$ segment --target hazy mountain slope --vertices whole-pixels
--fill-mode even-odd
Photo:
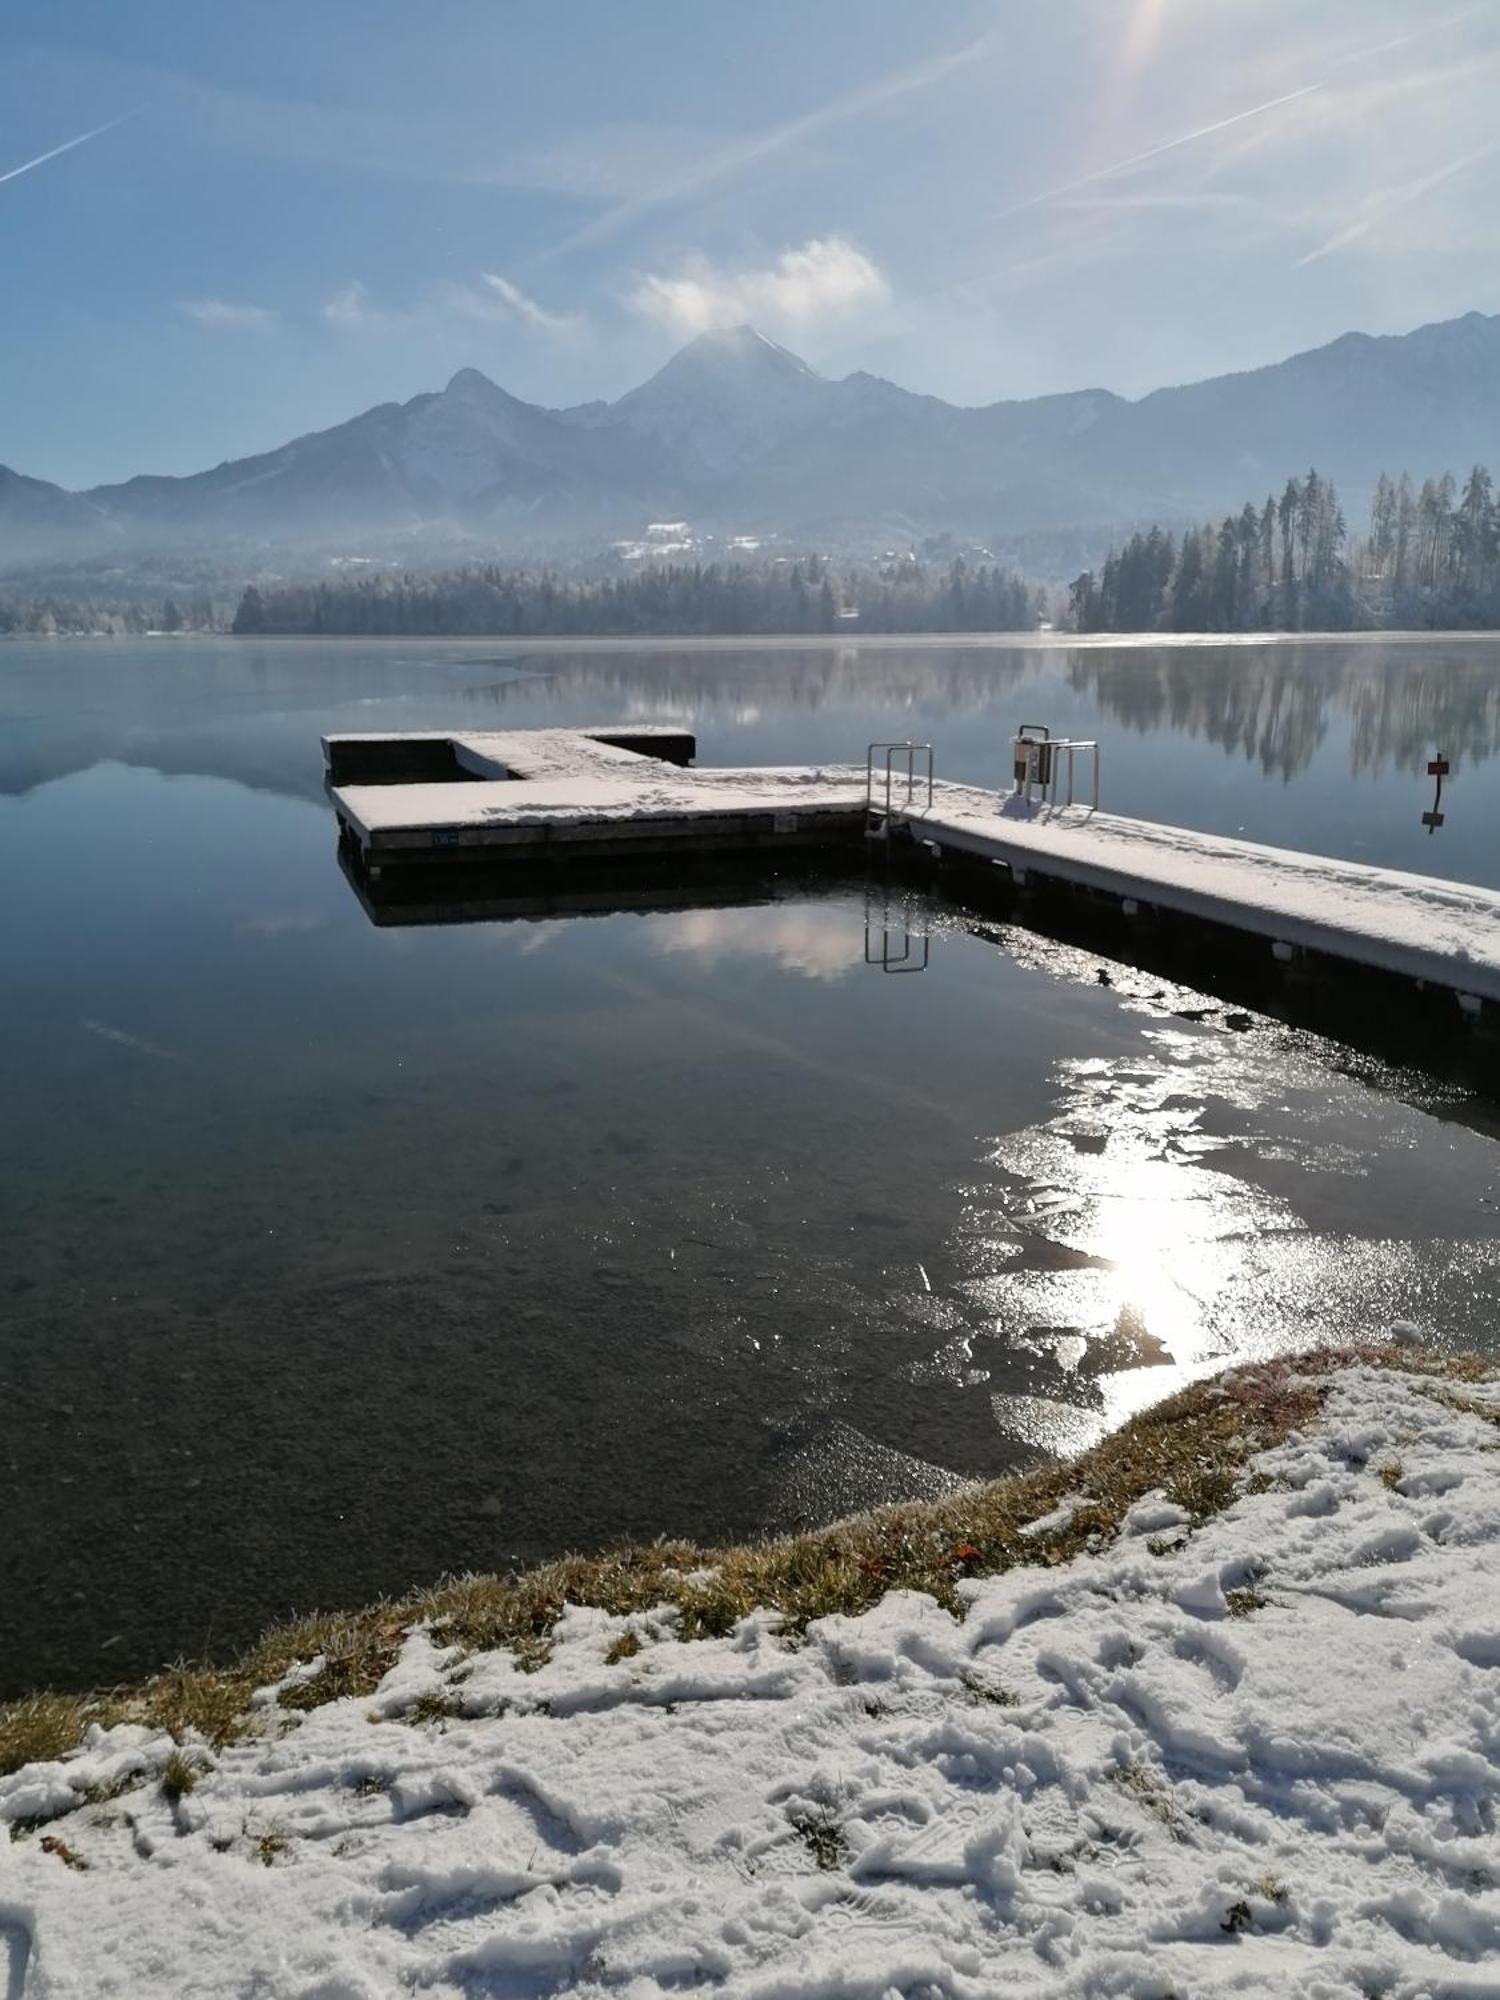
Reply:
[[[872,519],[903,520],[916,531],[955,527],[986,534],[997,528],[1047,526],[1101,518],[1095,494],[1070,474],[1058,479],[1071,443],[1097,423],[1101,410],[1118,401],[1105,392],[1092,390],[969,411],[905,392],[865,375],[834,384],[823,423],[793,431],[744,472],[737,501],[768,518],[810,531],[828,523],[847,528]]]
[[[1476,461],[1500,464],[1500,318],[1471,313],[1460,319],[1423,327],[1407,335],[1376,337],[1355,333],[1272,366],[1153,393],[1135,403],[1119,403],[1068,453],[1072,463],[1110,488],[1183,513],[1232,505],[1283,484],[1289,474],[1314,463],[1352,494],[1369,489],[1382,469],[1424,474],[1450,468],[1460,476]]]
[[[0,470],[0,566],[81,547],[242,539],[325,542],[362,532],[454,531],[502,549],[533,539],[584,544],[637,532],[648,516],[686,517],[707,530],[759,529],[812,537],[954,530],[985,535],[1200,518],[1260,497],[1312,463],[1336,480],[1356,515],[1379,469],[1463,472],[1477,459],[1500,467],[1500,318],[1473,314],[1400,336],[1351,335],[1269,367],[1156,392],[1132,403],[1099,389],[963,409],[860,372],[832,381],[748,326],[700,335],[645,383],[615,401],[552,411],[515,399],[472,368],[459,372],[442,392],[379,407],[270,452],[185,478],[142,477],[80,496]]]
[[[465,369],[441,393],[419,396],[404,405],[384,404],[328,431],[309,434],[273,452],[181,479],[149,477],[94,491],[89,497],[130,530],[164,533],[311,534],[373,526],[408,527],[475,516],[523,519],[543,506],[574,506],[585,512],[616,485],[611,453],[540,409],[510,396],[474,369]]]
[[[1346,335],[1327,346],[1261,369],[1158,392],[1132,403],[1099,389],[963,410],[860,374],[822,385],[818,419],[791,426],[739,466],[733,506],[804,528],[900,515],[918,528],[956,528],[982,533],[1202,517],[1280,488],[1291,473],[1315,464],[1338,483],[1357,514],[1380,469],[1463,472],[1477,460],[1500,466],[1500,318],[1474,314],[1398,336]]]
[[[112,536],[109,516],[89,499],[0,465],[0,566],[97,547]]]

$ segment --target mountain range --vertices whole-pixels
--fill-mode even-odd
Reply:
[[[1136,522],[1201,520],[1281,487],[1289,475],[1315,463],[1358,508],[1381,469],[1463,473],[1475,460],[1500,465],[1500,317],[1474,313],[1391,337],[1353,333],[1275,364],[1127,400],[1101,388],[962,408],[862,372],[829,379],[748,325],[700,335],[645,383],[616,400],[553,410],[519,400],[470,367],[440,391],[381,406],[268,452],[185,477],[146,476],[76,494],[0,466],[0,567],[119,551],[256,543],[336,549],[360,537],[481,545],[486,555],[598,545],[662,518],[685,519],[703,533],[781,536],[849,548],[943,532],[992,541],[1065,530],[1106,534]]]

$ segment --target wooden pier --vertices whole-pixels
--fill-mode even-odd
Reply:
[[[565,872],[622,884],[631,867],[825,856],[842,867],[873,849],[896,866],[938,876],[957,899],[1063,897],[1108,914],[1112,938],[1172,930],[1179,957],[1201,953],[1200,984],[1212,987],[1216,955],[1258,953],[1269,970],[1365,982],[1436,1002],[1468,1019],[1500,1015],[1500,894],[1482,888],[1286,850],[1004,792],[898,775],[892,786],[872,764],[694,770],[691,733],[646,727],[328,736],[323,746],[350,873],[376,896],[384,879],[417,870],[425,890],[401,897],[433,921],[439,900],[429,889],[439,874],[453,878],[456,901],[483,908],[557,906]],[[486,893],[470,896],[453,871],[484,869]]]
[[[867,817],[864,767],[690,770],[696,742],[690,733],[664,728],[407,734],[401,737],[329,736],[323,743],[336,810],[373,880],[390,868],[448,861],[486,864],[574,860],[821,846],[859,840]]]

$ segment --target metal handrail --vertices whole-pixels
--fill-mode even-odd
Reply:
[[[1098,811],[1100,792],[1100,753],[1097,739],[1066,739],[1054,744],[1051,804],[1057,805],[1059,752],[1067,752],[1067,797],[1061,803],[1068,808],[1074,803],[1075,753],[1081,750],[1091,753],[1092,764],[1090,810]]]
[[[906,760],[905,778],[906,794],[901,809],[908,810],[912,808],[920,778],[916,768],[916,757],[925,754],[926,806],[929,811],[933,803],[934,765],[932,744],[905,740],[870,743],[867,751],[867,812],[876,811],[875,790],[875,760],[877,752],[884,752],[885,785],[884,812],[888,822],[893,812],[893,782],[898,775],[895,770],[895,759],[904,752]]]

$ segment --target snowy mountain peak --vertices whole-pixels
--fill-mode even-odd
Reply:
[[[480,371],[472,367],[466,367],[455,372],[442,394],[457,401],[484,402],[507,397],[507,393]]]
[[[610,425],[669,454],[682,476],[690,480],[731,475],[751,466],[784,441],[814,425],[835,393],[833,386],[795,356],[747,325],[701,333],[643,385],[621,398],[610,411]]]
[[[704,331],[673,356],[635,395],[658,386],[675,392],[691,381],[715,381],[738,384],[781,382],[820,383],[824,380],[803,360],[746,323],[734,327]]]
[[[686,352],[698,351],[706,356],[811,379],[821,379],[805,361],[748,323],[742,323],[734,327],[709,331],[697,337]]]

